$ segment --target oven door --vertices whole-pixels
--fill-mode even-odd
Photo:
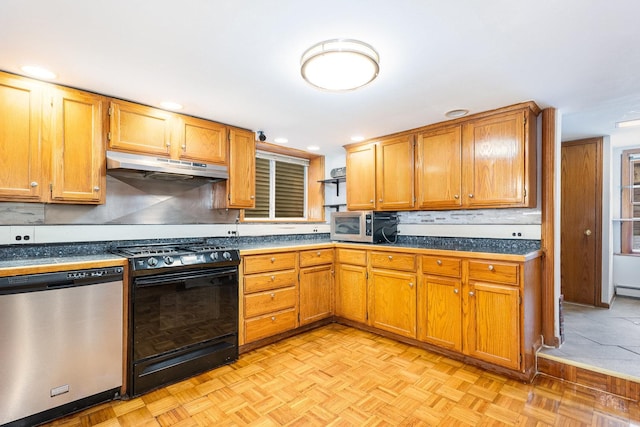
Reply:
[[[132,339],[130,347],[128,368],[130,381],[129,394],[135,396],[234,361],[238,356],[238,271],[236,266],[210,269],[202,269],[189,272],[169,273],[133,278],[130,331]]]
[[[228,335],[237,335],[238,325],[238,278],[237,267],[230,268],[207,269],[188,272],[170,273],[134,278],[133,283],[132,331],[133,335],[133,360],[140,360]]]

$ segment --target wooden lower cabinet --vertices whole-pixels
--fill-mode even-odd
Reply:
[[[336,248],[336,255],[335,307],[335,314],[340,317],[350,320],[362,323],[366,323],[368,319],[367,302],[367,279],[368,275],[367,270],[367,251],[361,250],[342,248]]]
[[[271,313],[267,315],[252,318],[245,320],[245,344],[283,332],[294,329],[297,325],[297,317],[295,307],[282,311]]]
[[[417,297],[416,274],[391,270],[381,270],[373,269],[371,273],[371,285],[370,322],[372,326],[407,337],[416,338],[416,309]]]
[[[313,267],[301,268],[299,286],[300,286],[299,317],[300,326],[329,317],[333,314],[333,264],[329,264]]]
[[[418,339],[458,352],[462,352],[462,296],[461,292],[462,286],[460,279],[426,275],[422,279],[420,291]]]

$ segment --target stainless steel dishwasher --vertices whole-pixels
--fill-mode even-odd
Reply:
[[[6,277],[0,279],[0,425],[27,426],[38,424],[118,396],[123,378],[123,267],[109,267]]]

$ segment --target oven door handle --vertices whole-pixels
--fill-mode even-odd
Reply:
[[[159,275],[139,277],[134,279],[134,285],[137,287],[148,287],[162,285],[170,283],[184,283],[190,280],[206,277],[211,279],[238,274],[237,267],[228,268],[212,269],[177,273],[166,273]]]

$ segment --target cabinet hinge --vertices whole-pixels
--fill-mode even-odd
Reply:
[[[111,138],[111,132],[107,132],[107,140],[109,140],[110,142]]]
[[[113,113],[113,108],[111,105],[108,110],[108,114],[110,117]]]
[[[527,117],[525,112],[523,112],[523,125],[526,126],[527,121]]]
[[[518,298],[518,302],[521,306],[522,302],[522,298],[520,295]]]
[[[524,197],[527,197],[527,190],[528,189],[524,188]]]
[[[51,183],[50,182],[49,187],[50,194],[52,197],[53,189],[53,184]]]

